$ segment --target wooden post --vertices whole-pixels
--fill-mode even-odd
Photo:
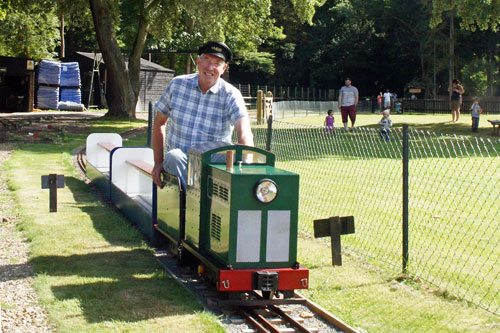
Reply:
[[[264,101],[264,95],[262,90],[258,90],[257,93],[257,122],[260,124],[262,122],[263,116],[263,108],[264,104],[263,99]]]
[[[64,188],[64,175],[50,174],[47,176],[42,176],[41,181],[42,189],[49,189],[49,212],[57,212],[57,188]]]
[[[342,266],[341,245],[341,235],[350,234],[355,233],[354,222],[354,217],[352,216],[342,217],[337,216],[324,219],[314,220],[314,237],[317,238],[331,236],[332,266]]]
[[[49,177],[49,189],[50,205],[49,203],[50,208],[49,211],[52,212],[57,212],[57,175],[55,174],[50,174]]]

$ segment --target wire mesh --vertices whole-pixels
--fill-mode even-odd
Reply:
[[[424,131],[409,130],[409,255],[408,272],[437,286],[445,292],[467,300],[494,313],[500,314],[499,300],[500,292],[500,218],[498,206],[500,183],[500,158],[498,152],[498,144],[486,139],[438,135]],[[312,234],[314,219],[351,215],[355,217],[356,233],[342,239],[343,246],[351,251],[375,260],[382,266],[399,273],[401,269],[402,253],[402,129],[393,129],[387,142],[375,128],[336,129],[335,133],[326,131],[323,127],[293,124],[282,121],[273,121],[271,152],[276,154],[278,167],[300,174],[300,215],[299,229]],[[253,124],[256,146],[265,147],[265,126]]]
[[[326,110],[331,109],[338,109],[338,103],[335,101],[298,101],[279,101],[273,103],[273,115],[275,119],[280,119],[293,117],[314,116],[322,115]]]
[[[500,230],[499,200],[500,182],[500,158],[495,144],[489,140],[475,137],[440,136],[433,133],[417,131],[410,131],[410,255],[409,270],[452,294],[499,314],[500,272],[499,254]]]
[[[500,185],[500,143],[477,137],[446,136],[424,131],[409,130],[409,259],[407,272],[437,286],[444,292],[469,301],[493,313],[500,314],[500,215],[499,211]],[[343,248],[374,260],[386,269],[401,272],[402,248],[402,129],[393,128],[387,142],[376,128],[335,129],[335,132],[328,132],[322,127],[288,123],[284,121],[274,120],[272,128],[271,150],[276,156],[276,166],[300,174],[299,228],[302,232],[313,233],[313,220],[334,216],[355,216],[356,234],[342,237]],[[266,124],[252,123],[255,146],[265,149],[268,132]]]

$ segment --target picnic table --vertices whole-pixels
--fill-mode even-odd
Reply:
[[[493,135],[499,136],[500,128],[500,120],[487,120],[492,124],[493,128]]]

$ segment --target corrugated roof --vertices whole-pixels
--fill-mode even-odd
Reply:
[[[166,68],[158,64],[149,61],[145,59],[141,58],[140,60],[140,64],[141,70],[150,71],[154,71],[169,72],[173,74],[174,70]],[[97,61],[101,61],[102,57],[102,53],[96,53],[96,54],[89,52],[75,52],[80,55],[88,58],[92,60],[93,62],[95,56],[97,57]],[[126,56],[125,60],[127,67],[128,65],[128,59]],[[104,60],[102,60],[102,63],[104,63]]]

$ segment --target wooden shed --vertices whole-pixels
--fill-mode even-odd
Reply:
[[[106,67],[103,59],[101,53],[77,52],[60,60],[63,62],[78,62],[80,67],[82,102],[85,106],[89,106],[105,107],[105,101],[103,97],[106,93],[106,86],[107,82]],[[140,94],[137,107],[137,111],[144,111],[148,109],[148,105],[150,101],[154,104],[159,98],[171,80],[174,76],[174,71],[144,59],[141,59],[140,80],[141,83]],[[90,94],[91,81],[93,86],[92,94]]]
[[[35,72],[34,70],[35,64],[34,60],[29,59],[0,56],[0,112],[30,112],[33,110],[34,98]]]

